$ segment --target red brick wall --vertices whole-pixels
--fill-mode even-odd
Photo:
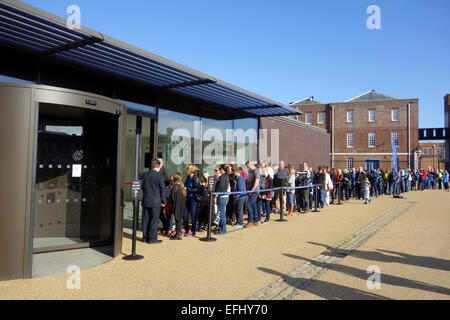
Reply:
[[[270,136],[270,130],[275,129],[279,129],[279,160],[284,161],[286,165],[292,163],[296,169],[301,162],[305,161],[312,167],[316,168],[320,165],[330,165],[330,137],[328,133],[324,132],[317,132],[312,129],[305,128],[297,125],[278,120],[275,118],[261,118],[261,129],[267,129]],[[271,146],[269,142],[268,150],[270,155]],[[297,120],[292,120],[289,122],[293,122]],[[265,159],[259,159],[262,161]]]

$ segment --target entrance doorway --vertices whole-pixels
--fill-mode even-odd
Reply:
[[[365,169],[368,170],[372,169],[372,168],[376,170],[377,169],[379,169],[380,165],[380,160],[378,159],[366,159],[365,162]]]
[[[36,163],[33,254],[87,247],[113,245],[116,207],[116,194],[118,134],[118,119],[116,115],[91,109],[45,103],[39,103],[39,109]]]

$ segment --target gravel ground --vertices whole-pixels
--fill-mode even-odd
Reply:
[[[450,217],[448,208],[450,192],[437,191],[407,193],[407,199],[375,198],[370,206],[354,199],[342,206],[330,206],[317,213],[287,217],[288,222],[275,222],[279,215],[273,215],[271,223],[216,236],[217,242],[206,243],[194,238],[185,238],[181,241],[172,241],[165,237],[159,237],[164,241],[156,246],[137,241],[137,253],[145,256],[141,261],[126,261],[121,258],[131,252],[131,240],[124,238],[122,254],[108,263],[81,271],[81,290],[68,290],[66,283],[69,275],[0,282],[0,299],[208,299],[245,299],[324,250],[327,245],[331,246],[406,201],[413,201],[418,203],[368,241],[353,254],[347,257],[293,299],[340,299],[391,298],[398,299],[449,298],[450,278]],[[382,273],[382,290],[368,290],[366,286],[366,267],[372,264],[380,265]],[[207,235],[203,232],[197,235],[202,237]],[[227,230],[235,230],[230,225]],[[387,250],[399,253],[386,253]]]

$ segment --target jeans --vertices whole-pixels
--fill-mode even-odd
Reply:
[[[186,203],[186,205],[184,215],[184,224],[185,232],[188,233],[189,227],[189,221],[188,217],[190,212],[192,223],[191,231],[194,236],[196,232],[197,218],[197,209],[198,203],[195,199],[191,198],[187,198]]]
[[[258,222],[260,220],[257,220],[258,216],[257,200],[258,200],[259,193],[256,192],[252,192],[249,198],[248,203],[248,223]]]
[[[395,181],[391,183],[390,184],[390,195],[394,195],[392,194],[396,193],[397,189],[396,191],[397,187],[397,182]]]
[[[229,197],[221,197],[219,196],[217,201],[218,211],[220,216],[219,229],[219,233],[226,233],[226,207],[228,203],[229,199]]]
[[[270,221],[271,207],[271,200],[269,199],[264,199],[263,202],[263,212],[265,213],[266,217],[265,216],[265,221]]]
[[[322,208],[325,206],[326,200],[326,189],[322,189],[318,190],[320,191],[320,199],[319,203]]]
[[[297,207],[299,212],[301,208],[304,212],[309,211],[309,188],[304,188],[302,189],[298,189],[297,192],[299,192],[301,201],[301,207]]]
[[[237,224],[239,225],[243,225],[244,221],[244,203],[246,199],[246,197],[242,198],[238,198],[234,200],[235,204],[234,205],[236,212]]]
[[[287,199],[287,207],[288,209],[290,205],[294,205],[295,207],[295,193],[287,192],[286,191]]]

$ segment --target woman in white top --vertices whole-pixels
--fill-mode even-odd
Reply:
[[[289,208],[289,212],[285,215],[290,216],[294,215],[293,214],[294,208],[294,201],[295,189],[288,189],[286,192],[287,196],[287,200]],[[288,181],[289,187],[295,187],[295,171],[293,167],[288,167]]]
[[[328,167],[327,169],[326,176],[325,186],[327,191],[326,192],[326,205],[329,206],[330,198],[330,193],[333,189],[333,183],[330,176]]]

